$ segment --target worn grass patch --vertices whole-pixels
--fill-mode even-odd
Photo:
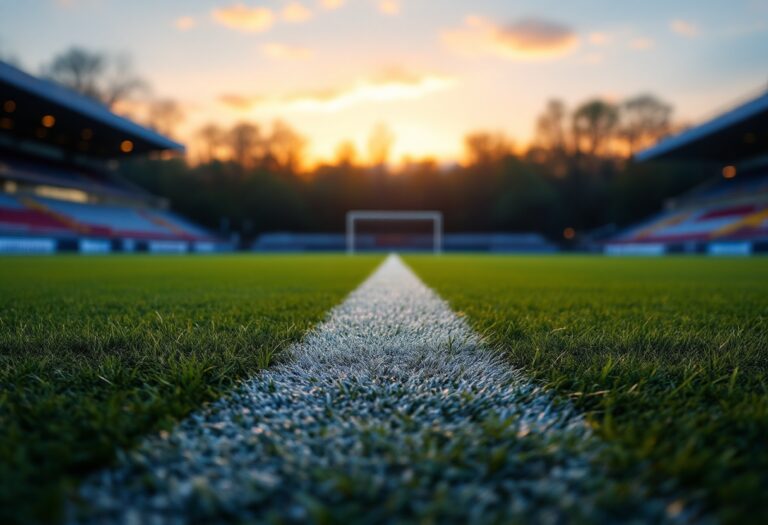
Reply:
[[[686,501],[673,502],[673,512],[694,502],[715,513],[726,522],[768,522],[768,505],[765,500],[768,472],[768,260],[760,258],[742,260],[693,258],[617,259],[591,257],[544,257],[446,256],[441,258],[407,257],[407,262],[495,345],[504,350],[512,363],[567,398],[587,413],[592,425],[609,445],[603,458],[616,472],[645,481],[655,492],[686,494]]]
[[[144,433],[168,427],[191,410],[221,395],[238,380],[270,364],[276,352],[297,339],[371,272],[381,257],[308,256],[144,257],[108,257],[0,258],[0,485],[0,523],[55,520],[59,516],[62,497],[84,474],[111,461],[118,447],[130,447]]]

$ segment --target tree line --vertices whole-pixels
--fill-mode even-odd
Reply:
[[[265,231],[341,231],[345,213],[351,209],[436,209],[444,212],[448,231],[535,231],[560,240],[565,230],[577,232],[576,239],[599,232],[606,233],[640,220],[659,210],[668,199],[713,176],[716,166],[685,164],[637,164],[631,155],[675,130],[672,105],[651,94],[641,94],[619,102],[596,98],[570,109],[560,100],[550,100],[535,121],[535,136],[530,146],[520,151],[504,133],[477,131],[465,136],[463,163],[445,167],[430,159],[409,161],[395,168],[388,161],[396,137],[385,123],[378,123],[369,134],[365,162],[351,141],[339,143],[334,160],[309,168],[305,159],[307,139],[283,120],[268,124],[244,121],[227,128],[211,122],[197,131],[200,155],[194,164],[182,159],[140,159],[123,164],[122,175],[155,194],[167,198],[176,211],[212,229],[249,239]],[[150,90],[123,59],[72,47],[56,57],[42,69],[48,77],[112,107],[132,96]],[[151,99],[148,125],[170,135],[185,116],[175,100]]]
[[[367,160],[363,161],[351,140],[340,143],[334,160],[308,169],[303,161],[306,140],[286,123],[277,121],[271,127],[242,121],[227,129],[211,123],[197,133],[205,145],[201,162],[191,165],[180,159],[165,161],[141,160],[124,166],[123,175],[154,193],[168,198],[175,210],[225,234],[234,232],[246,241],[266,231],[337,232],[343,230],[345,213],[351,209],[437,209],[445,214],[447,231],[476,232],[506,231],[539,232],[554,240],[573,243],[598,235],[608,235],[661,209],[666,200],[710,178],[717,171],[714,166],[686,164],[637,164],[631,155],[674,130],[671,105],[652,95],[642,94],[617,103],[601,99],[590,100],[570,110],[562,101],[550,100],[537,119],[533,143],[521,152],[504,133],[483,131],[470,132],[464,139],[464,162],[447,167],[429,159],[407,161],[395,167],[388,162],[395,137],[386,124],[376,124],[368,138]]]
[[[444,212],[448,232],[539,232],[554,240],[563,240],[564,231],[573,229],[576,233],[575,243],[597,233],[608,234],[660,210],[667,199],[711,178],[715,168],[688,164],[639,164],[625,157],[593,155],[585,151],[544,149],[539,145],[519,154],[507,138],[498,133],[478,132],[467,135],[465,142],[467,163],[445,167],[432,160],[411,161],[394,168],[357,162],[353,155],[298,172],[290,164],[277,162],[268,154],[244,164],[233,158],[190,165],[182,159],[160,160],[141,159],[122,165],[122,175],[153,193],[168,198],[174,210],[224,234],[233,232],[247,240],[267,231],[339,232],[343,229],[345,212],[352,209],[435,209]]]

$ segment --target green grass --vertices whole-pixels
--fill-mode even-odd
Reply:
[[[586,257],[545,257],[446,256],[441,258],[409,257],[406,261],[476,327],[517,366],[587,412],[589,421],[608,445],[602,460],[619,475],[642,480],[659,494],[681,493],[729,523],[768,522],[768,355],[768,260],[760,258],[742,260],[693,258],[621,259]]]
[[[372,271],[379,257],[350,258],[342,256],[199,257],[194,258],[130,256],[97,258],[0,258],[0,524],[55,520],[60,515],[62,498],[83,475],[111,461],[118,447],[130,447],[142,434],[167,427],[201,404],[217,397],[239,380],[268,365],[277,351],[298,338]]]

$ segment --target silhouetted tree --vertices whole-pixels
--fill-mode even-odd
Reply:
[[[301,169],[304,161],[304,153],[306,148],[307,142],[305,138],[289,125],[281,120],[278,120],[273,123],[271,134],[265,144],[266,155],[275,161],[280,168],[287,171],[297,171]]]
[[[380,167],[388,162],[395,140],[395,136],[390,127],[384,123],[378,123],[373,129],[368,140],[368,151],[369,161],[372,165]]]
[[[464,140],[465,158],[469,164],[475,164],[486,165],[497,161],[512,153],[513,143],[502,132],[489,132],[479,131],[468,134]]]
[[[163,134],[171,136],[175,135],[176,129],[180,123],[184,121],[185,117],[184,113],[180,105],[174,99],[161,99],[150,102],[149,109],[148,122],[150,127]]]
[[[345,140],[338,144],[335,153],[335,164],[341,166],[354,166],[358,161],[358,151],[353,141]]]
[[[218,155],[218,150],[224,142],[225,138],[225,132],[217,125],[213,123],[208,123],[198,130],[197,135],[202,142],[206,156],[205,161],[210,163],[216,159]]]
[[[566,125],[567,111],[564,103],[556,98],[548,102],[544,112],[538,117],[536,125],[536,142],[538,146],[553,153],[565,153],[566,149]]]
[[[619,121],[619,112],[615,105],[600,99],[595,99],[585,103],[577,108],[572,117],[572,124],[574,148],[577,154],[585,151],[592,156],[596,156],[603,151],[604,146],[609,143],[616,131]]]
[[[255,165],[256,158],[262,153],[263,145],[260,130],[256,125],[246,122],[240,122],[231,129],[228,134],[228,140],[234,161],[244,168],[250,168]]]
[[[650,144],[658,140],[669,132],[672,110],[672,106],[651,95],[645,94],[633,97],[623,102],[620,107],[621,127],[620,132],[627,144],[630,155],[634,154],[639,147]]]
[[[130,60],[126,55],[113,56],[76,47],[73,47],[54,57],[48,65],[43,68],[43,74],[52,80],[73,89],[110,107],[114,107],[117,103],[127,99],[138,92],[147,89],[147,84],[133,72]]]

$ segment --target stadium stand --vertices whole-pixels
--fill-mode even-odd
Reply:
[[[54,83],[31,76],[10,65],[0,62],[0,252],[34,252],[51,253],[59,251],[100,252],[125,251],[169,252],[213,251],[230,247],[206,230],[169,211],[168,204],[121,179],[115,174],[115,162],[138,155],[183,151],[183,146],[153,131],[115,114],[99,103]]]
[[[5,194],[0,194],[0,230],[7,232],[12,232],[20,230],[26,233],[72,233],[66,223],[59,220],[38,210],[28,208],[13,196]]]
[[[721,255],[745,255],[768,250],[768,91],[703,124],[667,139],[637,155],[637,161],[668,160],[686,161],[691,159],[710,161],[721,167],[722,174],[702,187],[696,188],[668,203],[664,211],[642,223],[629,228],[606,242],[604,248],[607,254],[639,254],[658,255],[668,253],[705,253]]]

